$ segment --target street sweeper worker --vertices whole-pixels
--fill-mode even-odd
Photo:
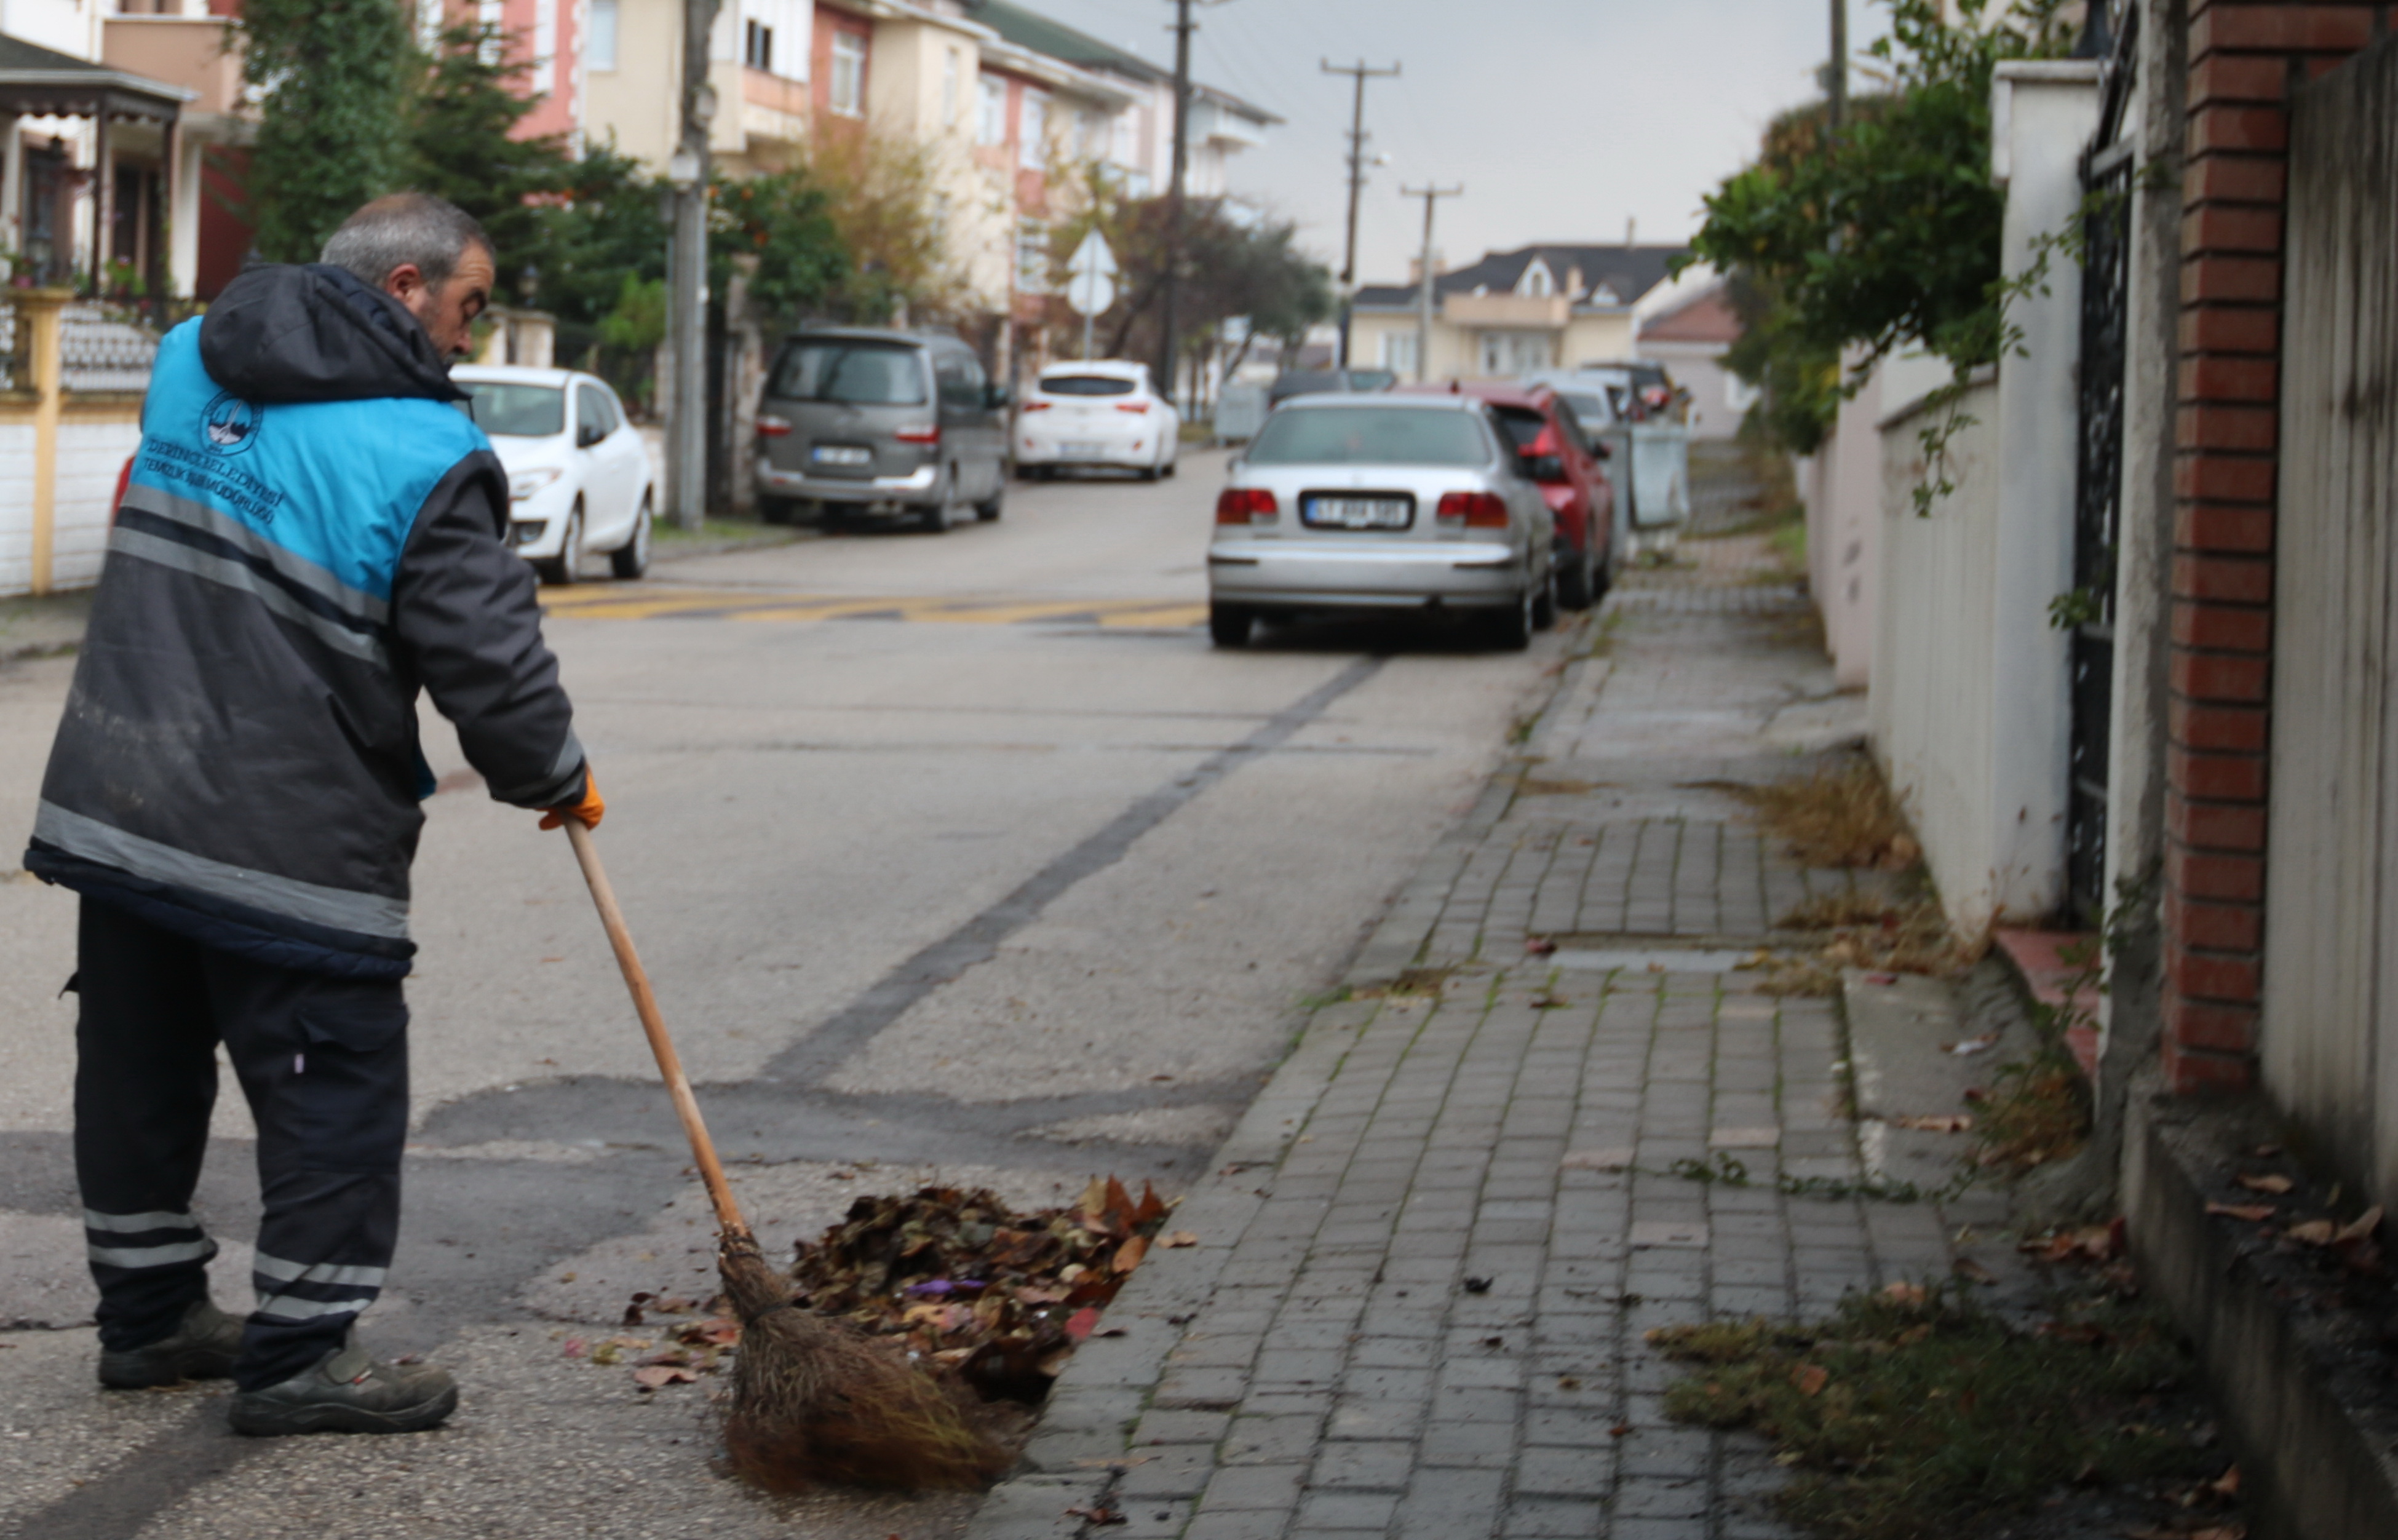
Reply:
[[[317,264],[253,266],[160,344],[143,412],[143,431],[43,788],[25,868],[80,895],[74,1152],[98,1304],[101,1384],[125,1389],[232,1374],[231,1425],[246,1434],[409,1431],[437,1425],[455,1408],[455,1384],[438,1367],[380,1363],[356,1344],[351,1326],[383,1286],[397,1237],[407,1092],[410,870],[432,779],[418,745],[416,696],[427,690],[495,799],[596,827],[602,813],[552,655],[542,642],[533,576],[506,545],[507,479],[447,373],[490,295],[494,251],[476,221],[439,198],[404,193],[366,204],[330,238]],[[217,1249],[190,1209],[209,1128],[221,1044],[253,1113],[263,1210],[253,1271],[258,1304],[244,1321],[211,1303],[205,1268]]]

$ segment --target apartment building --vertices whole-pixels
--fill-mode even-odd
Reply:
[[[1360,367],[1390,368],[1405,379],[1445,380],[1517,375],[1531,371],[1631,358],[1635,350],[1635,308],[1643,297],[1666,280],[1668,263],[1684,249],[1673,246],[1556,244],[1490,252],[1471,265],[1435,274],[1429,357],[1419,360],[1420,283],[1361,286],[1353,304],[1351,357]]]

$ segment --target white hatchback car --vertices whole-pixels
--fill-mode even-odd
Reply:
[[[593,375],[567,370],[477,365],[455,368],[451,378],[474,396],[465,408],[491,440],[509,478],[509,541],[550,584],[577,582],[586,555],[606,551],[616,578],[640,578],[649,565],[656,492],[647,452],[610,387]]]
[[[1046,480],[1061,467],[1090,466],[1131,469],[1144,480],[1175,474],[1181,424],[1177,409],[1154,390],[1147,365],[1120,359],[1052,364],[1044,369],[1018,405],[1011,452],[1019,475]]]

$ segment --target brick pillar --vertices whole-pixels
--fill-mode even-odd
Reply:
[[[2229,3],[2193,0],[2189,29],[2176,444],[2163,924],[2162,1059],[2169,1084],[2183,1092],[2244,1088],[2253,1084],[2261,979],[2268,741],[2270,717],[2282,264],[2290,91],[2370,43],[2386,7],[2377,4]]]

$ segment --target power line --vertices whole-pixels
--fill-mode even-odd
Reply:
[[[1399,76],[1402,68],[1397,61],[1386,68],[1367,66],[1361,58],[1354,65],[1334,65],[1327,58],[1319,61],[1322,74],[1348,75],[1354,78],[1353,123],[1349,134],[1349,190],[1343,269],[1340,275],[1341,299],[1340,306],[1339,367],[1345,370],[1350,366],[1350,337],[1354,288],[1359,205],[1365,179],[1364,146],[1368,136],[1363,127],[1366,83],[1369,78]]]

